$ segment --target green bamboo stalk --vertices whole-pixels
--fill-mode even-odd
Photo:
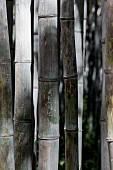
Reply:
[[[38,74],[39,88],[39,97],[38,95],[39,101],[38,105],[39,121],[39,135],[38,133],[39,141],[39,162],[38,160],[39,166],[39,170],[58,170],[58,165],[59,143],[59,64],[58,43],[58,29],[57,31],[58,26],[57,9],[58,3],[57,5],[57,0],[44,0],[46,1],[41,0],[40,2],[39,0],[39,11],[38,15],[39,19],[39,31],[38,29],[39,37],[39,45],[38,66]]]
[[[15,169],[14,162],[14,153],[13,134],[13,122],[12,118],[13,114],[12,113],[12,96],[11,69],[11,62],[10,51],[9,40],[8,29],[7,16],[6,1],[1,1],[0,8],[0,169],[5,170],[8,168],[11,170],[13,170]]]
[[[33,148],[33,118],[32,97],[32,90],[31,69],[32,62],[31,55],[31,0],[26,1],[24,0],[16,0],[15,3],[15,12],[16,10],[15,17],[15,47],[15,93],[14,114],[14,129],[15,149],[15,166],[16,170],[32,170],[32,166]]]
[[[83,20],[84,16],[83,18],[84,12],[84,1],[76,0],[75,1],[75,11],[74,9],[75,15],[74,13],[75,21],[75,43],[76,53],[77,65],[78,81],[78,154],[79,166],[79,170],[82,170],[82,125],[83,109],[83,51],[82,47],[83,43]]]
[[[107,120],[107,140],[109,149],[110,163],[110,169],[113,170],[113,85],[112,87],[113,81],[113,58],[112,60],[113,54],[112,50],[113,42],[113,24],[112,26],[113,20],[113,2],[110,0],[107,1],[107,2],[106,19],[107,17],[106,24],[106,38],[105,36],[106,42],[106,53],[105,62],[106,60],[104,72],[105,76],[105,102],[106,106]]]
[[[60,37],[61,43],[61,51],[60,53],[63,60],[63,72],[64,84],[65,104],[65,169],[68,170],[73,170],[78,169],[78,108],[77,110],[78,106],[77,93],[78,92],[77,85],[77,72],[76,63],[75,50],[74,21],[74,0],[70,1],[71,0],[64,1],[66,0],[61,0],[60,3],[60,13],[61,33],[61,39]],[[73,151],[74,149],[74,153]]]

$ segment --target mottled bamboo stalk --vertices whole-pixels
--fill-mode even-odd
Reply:
[[[15,154],[15,166],[16,170],[32,170],[32,166],[33,148],[33,118],[32,97],[32,88],[31,71],[32,71],[31,67],[32,63],[31,52],[31,0],[26,0],[28,1],[22,0],[16,0],[15,3],[15,12],[16,10],[15,17],[15,93],[14,114],[14,124]]]
[[[61,49],[60,54],[62,58],[63,62],[63,72],[64,84],[65,104],[65,169],[68,170],[77,170],[78,168],[78,108],[78,102],[77,91],[78,93],[77,86],[77,70],[76,65],[75,46],[74,26],[74,0],[70,1],[71,0],[61,0],[60,3],[60,16],[61,32],[61,36],[60,40],[61,42]]]
[[[83,51],[82,47],[83,43],[82,38],[83,40],[83,20],[84,16],[83,18],[84,10],[84,2],[85,1],[75,0],[75,8],[74,12],[75,22],[75,43],[76,53],[77,65],[78,81],[78,154],[79,166],[79,170],[82,170],[82,125],[83,109]]]
[[[58,170],[58,165],[59,143],[59,64],[58,43],[58,26],[57,9],[58,3],[57,5],[57,0],[40,0],[39,3],[39,11],[38,15],[39,19],[39,31],[38,29],[39,37],[39,45],[38,66],[38,73],[39,79],[38,77],[39,85],[39,94],[38,98],[39,100],[38,104],[39,124],[39,135],[38,133],[39,141],[39,170]]]
[[[106,30],[105,39],[106,47],[105,64],[104,70],[105,78],[105,103],[106,107],[107,121],[107,140],[109,149],[110,163],[110,169],[113,170],[113,23],[113,2],[112,0],[108,0],[106,6],[107,6],[106,13],[106,19],[107,17],[106,24]]]
[[[105,104],[105,76],[104,72],[105,68],[105,64],[106,50],[105,38],[106,32],[106,17],[107,1],[103,0],[101,1],[102,5],[102,59],[103,65],[102,63],[103,67],[103,80],[102,95],[102,101],[101,116],[101,170],[106,170],[106,169],[110,170],[109,157],[108,144],[106,140],[107,132],[107,126],[106,124],[107,118]]]
[[[13,118],[12,109],[12,91],[11,68],[11,64],[10,49],[9,42],[8,27],[7,18],[6,1],[1,1],[0,8],[0,169],[5,170],[7,170],[7,168],[11,170],[13,170],[15,169],[14,162],[14,152],[13,133],[13,123],[12,116]]]
[[[106,17],[107,1],[103,0],[102,1],[102,57],[103,73],[102,94],[102,100],[101,115],[101,170],[110,170],[110,164],[109,157],[108,144],[106,140],[107,132],[107,127],[106,123],[107,119],[106,111],[105,102],[105,76],[104,72],[105,68],[105,64],[106,50],[105,38],[106,32]]]

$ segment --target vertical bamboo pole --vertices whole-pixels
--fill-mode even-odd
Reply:
[[[10,51],[9,42],[8,27],[7,18],[6,1],[1,1],[0,8],[0,169],[5,170],[8,168],[11,170],[13,170],[15,169],[14,162],[14,151],[13,136],[13,132],[12,107],[12,99],[11,72],[11,62]]]
[[[103,80],[102,95],[102,101],[101,116],[101,170],[106,170],[106,169],[110,170],[109,157],[108,145],[106,140],[107,132],[107,127],[106,123],[107,119],[106,115],[105,100],[105,76],[104,72],[105,68],[105,64],[106,50],[105,38],[106,32],[106,21],[105,23],[106,19],[107,5],[107,1],[103,0],[101,1],[102,5],[102,60],[103,64],[102,62],[103,68]]]
[[[74,11],[75,15],[74,13],[75,21],[75,43],[76,53],[77,65],[78,81],[78,154],[79,166],[79,170],[82,170],[82,124],[83,108],[83,48],[82,50],[83,43],[82,38],[83,40],[83,22],[84,6],[84,1],[76,0],[75,1],[75,7]]]
[[[32,71],[31,62],[31,0],[26,0],[28,1],[22,0],[16,0],[15,3],[15,8],[16,12],[15,19],[15,49],[15,93],[14,114],[14,129],[15,149],[15,166],[16,170],[32,170],[33,140],[33,118],[32,97],[32,90],[31,69]]]
[[[39,83],[39,101],[38,105],[39,121],[39,135],[38,133],[39,141],[39,170],[58,170],[58,164],[59,142],[59,64],[58,43],[58,19],[57,15],[58,5],[57,0],[40,0],[39,3],[39,15],[38,13],[39,21],[39,57],[38,55],[39,61],[38,59],[39,77],[38,79]]]
[[[106,115],[105,100],[105,73],[104,75],[105,64],[106,48],[105,42],[106,28],[106,17],[107,1],[103,0],[102,1],[102,59],[103,65],[102,63],[103,67],[103,80],[102,95],[102,101],[101,116],[101,170],[110,170],[109,157],[108,145],[106,140],[107,132],[107,127],[106,122],[107,118]]]
[[[37,151],[38,153],[37,146],[38,144],[37,143],[38,127],[38,117],[37,112],[38,106],[37,108],[38,104],[38,8],[39,0],[34,0],[34,26],[33,30],[34,34],[34,52],[33,56],[34,56],[33,64],[34,62],[33,69],[34,67],[33,71],[34,75],[33,73],[33,98],[34,114],[35,125],[34,130],[34,151],[35,163],[36,161],[35,165],[37,168],[37,153],[38,155]]]
[[[65,103],[65,165],[66,165],[65,169],[68,170],[74,170],[78,169],[78,116],[77,112],[78,114],[77,90],[77,71],[76,66],[75,47],[74,28],[74,0],[70,1],[71,0],[61,0],[60,3],[60,14],[61,34],[61,54],[63,61],[63,73],[64,83]]]
[[[108,0],[107,2],[107,6],[106,17],[107,18],[106,23],[106,38],[105,36],[106,42],[106,56],[104,73],[105,75],[105,100],[107,116],[107,140],[109,149],[110,163],[110,169],[113,170],[113,23],[113,2],[112,0]]]

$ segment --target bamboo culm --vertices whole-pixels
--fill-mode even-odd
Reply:
[[[107,139],[109,151],[110,163],[110,169],[113,170],[113,85],[112,87],[113,81],[113,58],[112,60],[113,54],[112,50],[113,42],[113,28],[112,24],[113,20],[113,12],[112,14],[113,8],[113,2],[110,0],[107,1],[106,18],[107,18],[106,22],[106,26],[105,43],[106,50],[105,59],[105,65],[104,69],[105,81],[105,102],[107,118]]]
[[[102,95],[102,100],[101,115],[101,168],[102,170],[106,170],[106,169],[110,170],[110,164],[109,157],[108,144],[106,140],[107,132],[107,123],[106,125],[107,118],[105,104],[105,75],[103,71],[103,80]],[[105,23],[106,19],[107,1],[103,0],[102,1],[102,51],[103,65],[102,63],[103,67],[103,70],[105,70],[105,65],[106,49],[105,39],[106,31],[106,21]]]
[[[14,145],[15,151],[15,166],[16,170],[32,170],[32,166],[33,148],[33,127],[32,98],[32,78],[31,80],[32,70],[31,45],[31,0],[26,1],[22,0],[16,0],[15,3],[15,38],[15,89],[15,93],[14,114],[14,137],[15,147]]]
[[[13,122],[12,103],[12,86],[11,67],[11,63],[10,48],[9,44],[8,25],[7,16],[6,1],[4,0],[5,1],[1,1],[0,8],[0,169],[4,170],[8,168],[11,170],[15,170],[14,159],[14,152],[13,131]]]
[[[77,66],[78,82],[78,156],[79,166],[79,170],[82,170],[82,125],[83,109],[83,51],[82,47],[83,42],[82,38],[83,36],[83,23],[84,7],[83,9],[84,5],[84,1],[81,1],[75,0],[74,16],[75,18],[75,42],[76,54]]]
[[[74,0],[70,1],[71,0],[64,1],[66,0],[61,0],[60,3],[60,21],[61,29],[60,44],[61,42],[60,49],[60,54],[63,61],[63,77],[64,81],[65,109],[65,169],[68,170],[77,170],[78,168],[78,102],[77,98],[78,100],[77,77],[76,59],[75,50],[75,45],[74,26]]]
[[[58,170],[58,165],[59,143],[59,64],[58,43],[58,20],[57,13],[58,5],[57,0],[40,0],[39,3],[39,11],[38,16],[39,20],[38,21],[39,27],[38,31],[39,37],[39,44],[38,65],[38,76],[39,92],[38,99],[39,131],[38,135],[39,141],[39,155],[38,168],[41,170]]]

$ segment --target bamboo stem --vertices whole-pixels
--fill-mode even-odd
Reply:
[[[13,170],[15,169],[14,162],[14,153],[13,134],[13,124],[12,115],[13,117],[12,110],[12,88],[11,69],[11,61],[10,50],[9,41],[7,17],[6,1],[1,1],[0,8],[0,50],[0,169],[6,170],[8,166],[8,168]]]
[[[84,43],[82,39],[83,35],[83,18],[84,18],[83,16],[84,12],[83,14],[84,8],[83,10],[84,5],[84,1],[81,1],[75,0],[75,10],[74,8],[75,15],[74,13],[75,21],[75,44],[76,52],[77,66],[78,82],[78,154],[79,166],[79,170],[82,170],[82,125],[83,109],[83,55],[84,51],[82,49],[82,44]]]
[[[77,112],[78,114],[78,110],[77,91],[78,93],[77,84],[77,71],[76,67],[75,48],[74,29],[74,1],[68,1],[70,0],[64,1],[66,0],[61,0],[60,3],[60,13],[61,33],[61,39],[60,37],[61,43],[61,51],[60,53],[63,60],[63,72],[64,84],[65,104],[65,155],[65,161],[66,165],[65,169],[68,170],[73,170],[78,169],[78,153],[77,149],[78,145],[78,117]],[[73,151],[74,148],[74,153]]]
[[[33,122],[32,93],[32,80],[31,76],[32,74],[31,70],[32,66],[31,49],[31,0],[26,1],[22,0],[16,0],[15,3],[15,8],[16,12],[15,21],[16,25],[15,26],[16,33],[15,34],[15,82],[15,93],[14,114],[14,129],[15,149],[15,164],[16,170],[31,170],[32,168],[33,147]]]
[[[105,77],[105,102],[106,106],[107,120],[107,140],[109,148],[110,164],[110,169],[113,170],[113,151],[112,147],[113,143],[113,99],[113,85],[112,87],[113,81],[113,66],[112,53],[113,37],[113,28],[112,24],[113,20],[113,12],[112,14],[113,8],[113,2],[110,0],[108,0],[107,3],[107,13],[106,18],[107,16],[106,25],[106,43],[106,62],[104,71]]]
[[[57,0],[44,0],[46,1],[41,0],[40,2],[39,0],[39,15],[38,13],[39,21],[39,31],[38,29],[39,37],[39,45],[38,66],[38,71],[39,91],[39,95],[38,97],[39,101],[38,105],[39,121],[39,135],[38,133],[39,141],[39,170],[58,170],[58,165],[59,143],[59,64],[58,43],[58,26],[57,9],[58,3],[57,5]]]

